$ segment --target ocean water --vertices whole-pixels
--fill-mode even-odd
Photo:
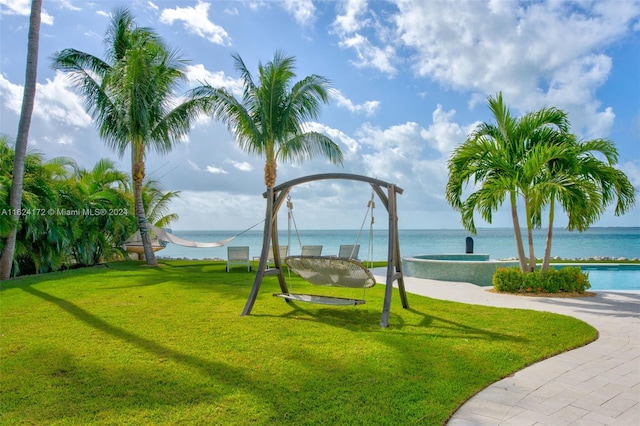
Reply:
[[[512,229],[500,228],[496,229],[480,229],[474,237],[464,230],[399,230],[400,250],[402,257],[430,254],[465,253],[466,238],[470,236],[474,239],[474,253],[488,254],[493,259],[516,258],[515,242]],[[583,233],[569,232],[563,229],[555,229],[551,256],[569,259],[611,258],[640,259],[640,228],[593,228]],[[388,247],[387,229],[375,230],[371,235],[367,229],[360,234],[357,230],[301,230],[297,233],[284,231],[279,232],[279,244],[289,246],[289,254],[299,254],[302,245],[323,245],[323,255],[336,255],[341,244],[361,244],[359,259],[364,260],[386,260]],[[589,272],[593,290],[640,290],[640,269],[627,271],[593,270]],[[206,249],[190,248],[169,244],[166,248],[157,253],[158,257],[198,259],[227,259],[227,246]],[[208,242],[222,241],[243,231],[175,231],[174,235],[191,240]],[[250,246],[250,257],[259,257],[263,236],[261,230],[251,230],[233,239],[228,245],[235,246]],[[536,257],[543,258],[546,235],[546,230],[539,230],[534,233],[534,247]]]
[[[479,229],[477,235],[471,235],[463,230],[399,230],[400,252],[402,257],[428,254],[465,253],[465,239],[470,236],[474,241],[474,252],[488,254],[493,259],[515,258],[517,254],[513,231],[507,228]],[[583,233],[573,232],[555,228],[551,256],[569,259],[584,259],[600,257],[636,259],[640,258],[640,228],[592,228]],[[364,230],[358,238],[358,230],[302,230],[289,232],[285,229],[279,231],[279,244],[289,246],[289,254],[299,254],[302,245],[323,245],[323,255],[336,255],[341,244],[360,244],[359,258],[363,260],[387,260],[388,238],[386,229],[374,230],[371,238],[368,230]],[[160,257],[198,259],[227,258],[226,247],[201,249],[184,247],[171,244],[156,254]],[[173,231],[176,236],[191,240],[209,242],[222,240],[233,236],[242,231]],[[251,230],[233,239],[228,245],[250,247],[250,256],[259,257],[263,238],[262,230]],[[537,230],[534,234],[534,248],[536,257],[542,258],[544,254],[546,234],[546,230]],[[525,252],[528,254],[525,232]]]

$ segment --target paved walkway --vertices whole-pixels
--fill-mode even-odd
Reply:
[[[449,420],[448,425],[515,425],[519,426],[536,425],[611,425],[640,426],[640,291],[624,292],[597,292],[596,297],[572,298],[546,298],[524,297],[492,293],[472,284],[448,282],[405,277],[405,285],[408,292],[435,298],[490,306],[532,309],[569,315],[585,321],[598,330],[599,338],[591,344],[537,363],[489,386],[467,401]],[[384,283],[384,273],[378,278]]]

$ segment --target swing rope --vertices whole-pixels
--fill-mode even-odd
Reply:
[[[289,256],[284,258],[289,270],[289,278],[291,269],[302,278],[313,284],[357,288],[363,288],[363,299],[352,299],[313,295],[302,295],[293,293],[279,294],[274,295],[290,300],[305,301],[315,303],[346,305],[355,305],[365,303],[366,288],[375,286],[375,279],[367,267],[357,260],[353,259],[355,249],[361,237],[367,219],[371,211],[371,220],[369,234],[369,261],[372,265],[373,253],[373,227],[374,219],[373,210],[375,206],[373,190],[371,198],[368,202],[366,211],[353,248],[349,258],[340,258],[333,256]],[[293,203],[288,195],[287,199],[288,217],[288,242],[291,243],[291,224],[295,231],[300,247],[303,248],[293,212]]]

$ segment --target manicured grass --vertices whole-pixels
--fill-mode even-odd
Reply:
[[[388,329],[379,328],[384,286],[367,289],[365,305],[345,308],[286,302],[270,295],[279,290],[275,277],[266,277],[251,316],[240,316],[255,275],[239,268],[225,274],[225,262],[167,261],[159,268],[148,268],[137,262],[114,263],[104,267],[63,272],[3,282],[0,294],[1,324],[0,408],[2,424],[101,424],[348,425],[442,424],[465,400],[491,383],[541,359],[594,340],[597,332],[585,323],[569,317],[533,311],[472,306],[409,295],[411,310],[402,309],[396,289]],[[346,297],[361,297],[360,290],[324,288],[316,289],[292,277],[292,286],[296,292],[327,292]]]

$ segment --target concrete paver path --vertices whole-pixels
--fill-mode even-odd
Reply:
[[[448,422],[450,426],[473,425],[585,425],[612,425],[633,426],[640,425],[640,292],[597,292],[596,297],[559,298],[527,297],[492,293],[481,287],[468,283],[448,282],[405,277],[405,285],[408,292],[440,299],[490,306],[531,309],[569,315],[587,322],[599,331],[599,338],[593,343],[537,363],[491,385],[477,394],[460,407]],[[374,272],[379,282],[384,282],[384,273]]]

